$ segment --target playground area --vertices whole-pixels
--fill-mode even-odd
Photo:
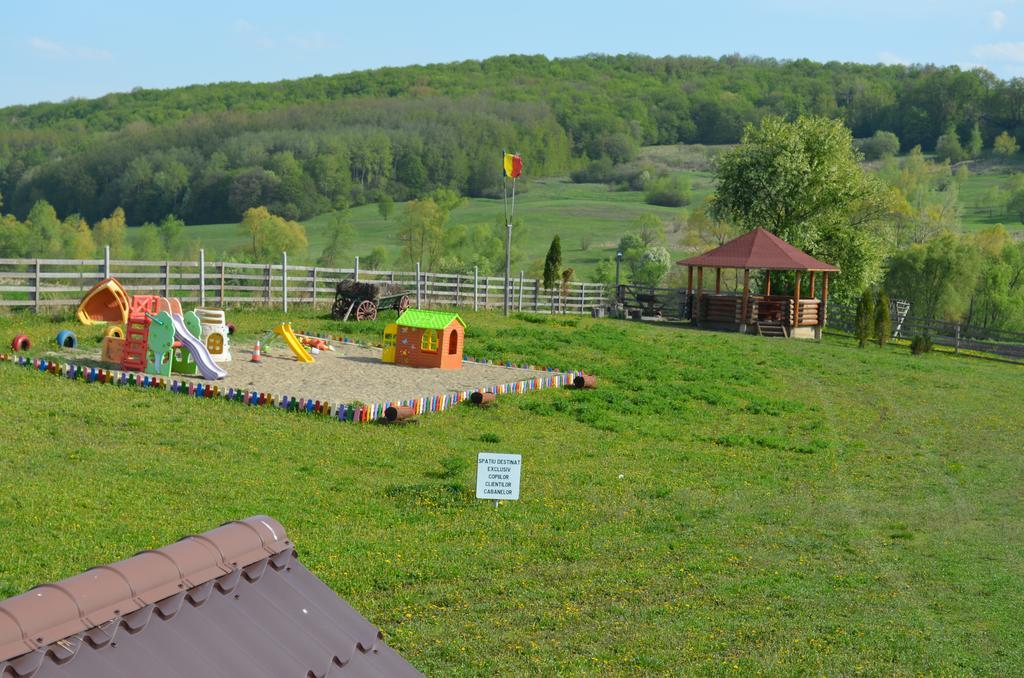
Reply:
[[[279,397],[285,395],[338,403],[362,402],[367,403],[412,399],[446,393],[485,389],[510,382],[550,376],[548,372],[466,361],[459,370],[425,369],[381,362],[381,349],[350,343],[332,342],[333,351],[323,351],[318,354],[314,363],[302,363],[281,344],[273,344],[269,350],[265,350],[259,363],[250,362],[252,350],[248,348],[233,348],[234,357],[226,376],[216,384],[219,388],[262,392]],[[85,366],[101,366],[99,351],[79,350],[50,350],[41,355]]]

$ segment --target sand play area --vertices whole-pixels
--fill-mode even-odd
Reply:
[[[171,379],[217,384],[223,390],[230,388],[267,393],[279,398],[284,396],[316,399],[333,403],[349,403],[357,401],[368,403],[412,399],[468,390],[473,390],[540,377],[552,376],[549,372],[465,362],[461,369],[451,370],[417,368],[380,362],[381,349],[350,344],[334,343],[335,351],[325,351],[315,356],[315,363],[299,363],[288,349],[277,343],[264,352],[260,363],[250,363],[251,350],[232,347],[233,362],[219,364],[228,371],[227,379],[208,383],[198,378],[172,374]],[[53,354],[81,365],[103,366],[98,360],[99,352],[76,350]]]

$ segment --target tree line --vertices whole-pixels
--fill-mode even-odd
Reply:
[[[263,206],[288,219],[302,219],[330,209],[384,199],[401,200],[421,197],[439,187],[471,196],[494,195],[501,180],[495,157],[503,146],[523,152],[531,176],[562,174],[602,161],[605,167],[629,160],[641,145],[680,143],[738,143],[746,126],[768,116],[818,115],[842,121],[857,138],[868,138],[881,130],[894,133],[903,149],[956,151],[951,138],[992,145],[1002,135],[1024,139],[1024,79],[1001,80],[982,69],[821,63],[728,56],[720,58],[590,55],[553,61],[542,56],[506,56],[477,61],[374,70],[269,83],[227,83],[113,94],[101,98],[0,108],[0,188],[12,212],[23,220],[36,201],[46,199],[62,214],[77,213],[94,222],[121,205],[134,225],[176,214],[189,223],[238,222],[247,209]],[[687,190],[666,180],[646,187],[654,204],[685,204]]]

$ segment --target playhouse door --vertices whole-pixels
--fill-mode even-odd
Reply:
[[[384,332],[382,344],[382,362],[395,363],[395,358],[396,336],[397,332],[395,326],[389,326]]]

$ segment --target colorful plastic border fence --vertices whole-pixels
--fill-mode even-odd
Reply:
[[[491,392],[499,395],[530,392],[550,388],[559,388],[571,385],[575,377],[584,373],[579,371],[564,372],[554,369],[468,358],[463,361],[548,372],[548,376],[510,382],[486,388],[370,404],[344,404],[334,405],[317,399],[286,396],[277,397],[268,393],[230,388],[224,389],[215,383],[199,383],[110,369],[97,368],[9,354],[0,354],[0,362],[8,362],[58,376],[94,383],[162,389],[196,398],[220,398],[252,406],[268,406],[290,411],[311,413],[331,417],[344,422],[372,422],[382,418],[388,406],[410,406],[416,415],[444,411],[470,399],[474,392]],[[344,338],[332,340],[368,347],[372,346]]]

